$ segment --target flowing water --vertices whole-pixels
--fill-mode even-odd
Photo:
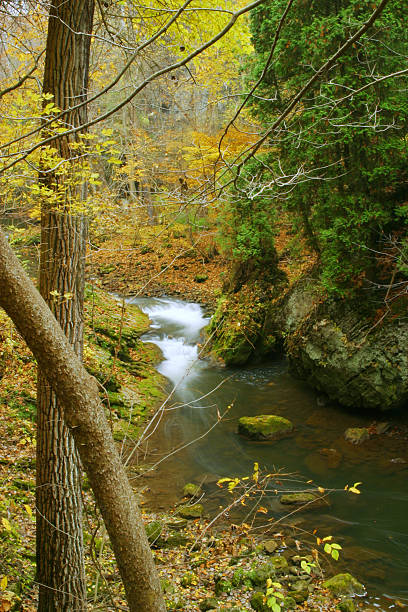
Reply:
[[[408,538],[407,501],[408,451],[406,442],[399,436],[388,435],[376,436],[358,448],[344,441],[344,430],[352,426],[367,426],[374,421],[373,415],[357,414],[330,403],[290,376],[285,360],[279,359],[262,365],[237,369],[220,368],[198,358],[198,344],[201,330],[209,322],[199,305],[168,298],[130,298],[130,302],[137,303],[149,316],[152,322],[151,330],[143,339],[157,344],[163,352],[163,360],[158,368],[176,389],[166,407],[165,415],[155,434],[149,441],[150,456],[160,461],[166,454],[171,456],[160,463],[149,480],[151,504],[157,508],[164,508],[180,499],[183,486],[186,482],[202,483],[206,493],[204,507],[213,515],[217,513],[219,506],[231,500],[229,495],[215,485],[220,477],[251,475],[255,461],[268,472],[282,467],[286,472],[296,472],[322,486],[339,490],[331,494],[331,508],[296,514],[299,528],[310,531],[316,528],[321,535],[333,534],[334,540],[343,546],[342,558],[346,567],[366,584],[372,594],[369,599],[371,605],[382,610],[394,609],[394,598],[408,603]],[[237,435],[237,420],[241,415],[279,414],[290,419],[295,425],[295,436],[273,443],[258,443],[249,441]],[[274,496],[261,504],[269,506],[265,526],[269,516],[279,518],[281,511],[278,499]],[[319,451],[324,448],[336,449],[341,460],[335,469]],[[362,481],[361,495],[345,494],[344,485]],[[292,481],[285,485],[291,489],[303,486]],[[340,562],[332,571],[344,569]],[[174,449],[183,446],[182,450],[173,454]],[[393,415],[393,422],[400,417]]]

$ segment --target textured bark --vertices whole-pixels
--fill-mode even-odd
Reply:
[[[32,351],[64,410],[63,417],[72,434],[106,525],[122,578],[131,612],[165,612],[166,608],[161,594],[160,585],[138,507],[115,445],[100,401],[96,382],[87,372],[46,304],[29,279],[8,245],[4,234],[0,230],[0,304],[12,319]]]
[[[39,585],[39,610],[49,612],[54,610],[81,611],[86,609],[86,589],[83,548],[81,481],[82,469],[72,436],[64,422],[56,396],[43,373],[39,369],[37,389],[37,447],[36,496],[37,518],[36,522],[37,578]],[[47,296],[49,304],[67,337],[80,357],[82,356],[83,340],[83,321],[84,265],[85,257],[84,242],[85,224],[83,218],[50,212],[43,214],[41,256],[40,290],[43,296]],[[51,292],[56,289],[60,295],[54,297]],[[73,297],[68,299],[63,296],[72,293]]]
[[[39,369],[37,395],[37,468],[36,497],[37,519],[36,535],[37,541],[37,581],[39,585],[39,612],[86,610],[86,588],[83,551],[81,484],[81,464],[70,432],[63,420],[62,411],[44,373]],[[82,357],[83,341],[83,306],[86,223],[82,215],[70,215],[71,197],[76,194],[69,192],[60,210],[54,210],[44,205],[41,222],[40,290],[78,355]],[[50,6],[43,87],[43,93],[52,94],[54,104],[63,111],[86,99],[93,14],[93,0],[58,0]],[[70,111],[63,117],[67,126],[81,126],[87,119],[86,105],[75,111]],[[52,144],[61,158],[70,159],[70,143],[68,138],[60,138]],[[48,172],[41,176],[41,182],[52,189],[65,178]]]

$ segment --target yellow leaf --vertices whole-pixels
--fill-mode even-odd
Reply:
[[[325,489],[323,487],[319,486],[318,489],[319,492],[323,494],[325,491]]]
[[[0,589],[2,590],[6,590],[8,582],[7,576],[5,576],[1,579],[0,584]]]
[[[24,507],[27,513],[30,517],[31,518],[33,513],[32,512],[31,507],[29,505],[25,504]]]
[[[6,518],[2,518],[2,523],[4,527],[7,531],[11,531],[12,529],[10,522]]]
[[[220,486],[224,483],[226,482],[230,482],[233,480],[230,478],[227,477],[223,478],[217,481],[217,485]]]

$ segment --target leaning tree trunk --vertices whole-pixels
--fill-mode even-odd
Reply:
[[[160,585],[139,509],[114,442],[100,399],[96,382],[86,371],[43,299],[35,288],[7,243],[4,233],[0,229],[0,304],[11,318],[32,351],[63,408],[63,418],[73,437],[107,529],[123,582],[130,612],[165,612],[166,608],[161,592]],[[56,612],[61,608],[55,607]]]
[[[83,548],[81,481],[81,466],[72,436],[64,421],[61,407],[41,368],[38,377],[37,410],[37,470],[36,495],[37,581],[39,585],[39,612],[66,611],[82,611],[86,609],[86,589]],[[70,162],[70,137],[61,137],[53,143],[58,157],[67,160],[66,175],[61,176],[49,171],[40,177],[42,184],[66,196],[59,208],[44,201],[42,209],[41,228],[40,290],[79,357],[82,357],[83,341],[83,305],[86,233],[86,222],[82,214],[72,214],[73,199],[78,200],[79,187],[69,191],[60,184],[69,176]],[[86,106],[70,111],[70,107],[86,100],[94,4],[93,0],[57,0],[50,6],[43,87],[43,94],[52,94],[54,103],[60,110],[68,110],[63,119],[66,127],[75,127],[85,124],[87,119]]]

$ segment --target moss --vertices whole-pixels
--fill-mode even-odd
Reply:
[[[296,601],[293,597],[289,596],[286,596],[282,601],[282,609],[285,610],[292,610],[296,609],[297,605]]]
[[[370,435],[368,429],[364,428],[348,428],[345,432],[345,439],[349,442],[353,444],[358,445],[369,439]]]
[[[145,529],[148,540],[150,544],[154,544],[159,538],[162,532],[164,527],[162,523],[159,521],[152,521],[145,525]]]
[[[36,489],[35,488],[35,480],[31,479],[27,479],[27,480],[19,478],[14,478],[12,482],[13,487],[18,488],[18,489],[27,491]]]
[[[365,595],[365,587],[359,582],[349,573],[342,573],[344,574],[339,574],[323,582],[323,587],[329,590],[334,597],[344,597],[358,595]]]
[[[161,352],[155,345],[140,342],[140,335],[147,331],[150,323],[148,317],[134,305],[127,305],[123,311],[121,303],[105,293],[87,287],[86,292],[85,309],[87,316],[84,357],[88,371],[96,377],[108,394],[111,411],[107,416],[112,421],[114,440],[121,441],[126,438],[137,439],[142,420],[155,408],[164,397],[164,392],[167,382],[157,371],[155,365],[161,360]],[[101,395],[103,400],[105,395],[102,390]]]
[[[202,494],[202,490],[200,486],[192,483],[188,483],[184,486],[183,491],[183,496],[187,497],[196,498],[200,497]]]
[[[277,439],[292,432],[293,430],[293,424],[286,418],[274,415],[260,415],[253,417],[240,417],[238,424],[238,433],[246,436],[252,439],[259,440],[272,440]]]
[[[243,365],[252,359],[260,360],[276,350],[277,344],[275,336],[267,325],[271,296],[264,288],[255,284],[250,287],[246,286],[238,293],[225,295],[219,300],[217,308],[206,331],[209,339],[207,346],[209,353],[217,360],[221,360],[227,365],[237,366]]]
[[[223,594],[229,594],[231,591],[233,587],[231,581],[227,579],[222,578],[218,580],[217,579],[215,586],[215,596],[219,596]]]
[[[190,505],[181,507],[177,510],[177,514],[183,518],[190,519],[195,519],[199,518],[203,515],[204,509],[202,505],[197,503],[197,504]]]
[[[199,610],[202,612],[207,612],[210,610],[214,610],[218,605],[218,601],[214,598],[205,598],[199,605]]]
[[[192,572],[187,572],[182,578],[180,582],[181,586],[186,587],[184,588],[191,586],[196,585],[198,581],[196,575]]]
[[[251,582],[255,586],[265,586],[266,582],[268,578],[272,578],[278,574],[285,573],[288,569],[288,564],[285,558],[281,556],[273,556],[265,563],[258,566],[252,570],[247,573],[247,577]]]
[[[311,493],[303,492],[297,493],[285,494],[280,497],[280,504],[287,505],[298,506],[300,507],[305,506],[305,509],[311,509],[320,508],[323,506],[328,506],[329,504],[327,500],[315,494]]]
[[[250,604],[253,609],[257,612],[270,612],[270,608],[266,605],[265,598],[264,594],[261,592],[254,592],[251,596],[250,600]]]
[[[339,603],[337,607],[337,609],[341,612],[355,612],[356,608],[354,603],[352,599],[345,599]]]

